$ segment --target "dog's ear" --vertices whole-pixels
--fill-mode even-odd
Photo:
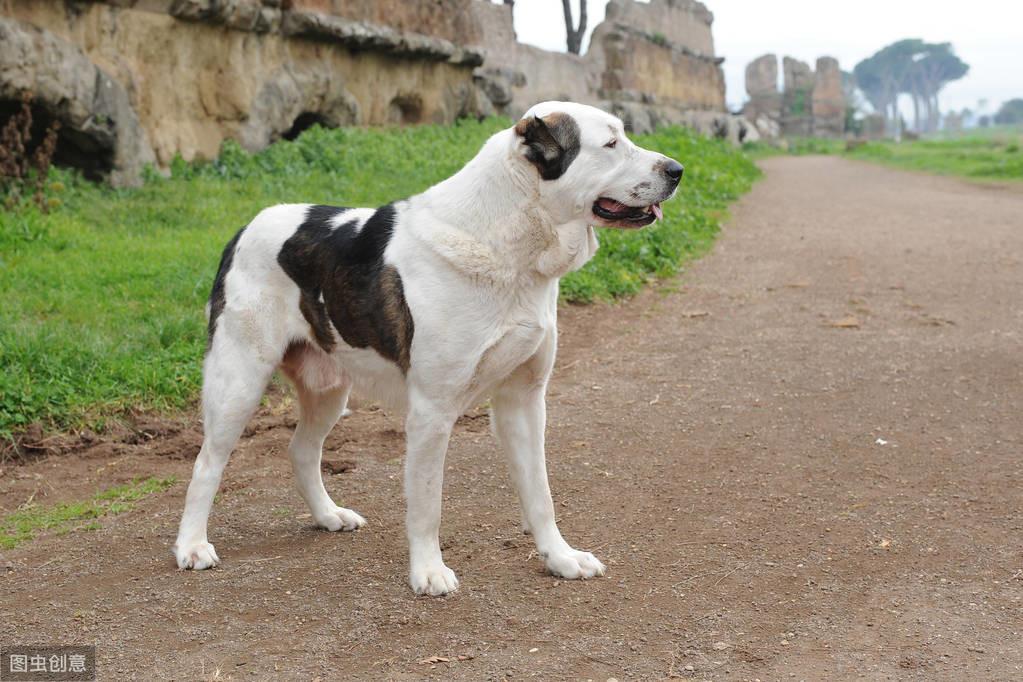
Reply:
[[[544,180],[553,180],[561,177],[578,154],[580,146],[580,133],[578,124],[570,115],[556,112],[544,117],[528,116],[519,121],[514,128],[516,134],[520,137],[525,148],[525,158],[535,166]]]

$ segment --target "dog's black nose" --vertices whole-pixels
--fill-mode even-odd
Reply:
[[[676,182],[680,180],[684,172],[684,168],[681,164],[674,160],[670,160],[665,167],[664,171],[667,176]]]

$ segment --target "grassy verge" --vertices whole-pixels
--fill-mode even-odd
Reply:
[[[68,171],[52,171],[47,191],[52,210],[45,214],[32,207],[0,213],[0,426],[0,440],[38,421],[49,430],[84,425],[102,429],[105,419],[130,409],[175,409],[189,404],[197,393],[205,338],[203,309],[224,243],[261,208],[277,202],[302,201],[373,207],[418,192],[455,172],[476,153],[486,138],[510,122],[494,119],[481,122],[384,130],[312,128],[294,142],[282,142],[252,156],[229,142],[216,162],[197,165],[174,163],[171,178],[150,177],[141,189],[118,190],[87,184]],[[708,248],[727,204],[748,188],[759,172],[744,155],[720,143],[677,128],[638,138],[637,142],[678,158],[688,166],[679,199],[664,205],[665,220],[660,226],[634,233],[603,231],[600,253],[586,269],[564,280],[564,298],[580,302],[618,297],[637,291],[649,277],[673,274],[685,259]]]
[[[844,151],[846,143],[841,139],[807,137],[803,138],[782,139],[771,141],[760,141],[744,144],[743,150],[750,158],[759,159],[787,155],[797,156],[819,154],[838,154]]]
[[[847,147],[845,140],[810,138],[798,138],[771,143],[758,142],[745,145],[744,150],[751,158],[758,159],[781,155],[839,154],[849,158],[881,163],[899,168],[987,180],[1010,180],[1023,179],[1023,129],[1004,127],[971,132],[968,134],[897,142],[890,140],[873,141]]]
[[[51,530],[61,534],[77,529],[94,530],[100,528],[97,519],[106,516],[115,515],[130,510],[135,502],[151,494],[164,491],[177,481],[174,477],[163,479],[149,478],[110,488],[94,495],[91,499],[79,502],[64,503],[47,507],[30,505],[0,519],[0,549],[11,549],[34,538],[37,533]]]
[[[873,161],[905,169],[990,180],[1014,180],[1023,179],[1023,131],[1005,131],[1002,135],[979,134],[953,138],[920,140],[897,143],[892,141],[870,142],[857,147],[846,153],[849,158]]]

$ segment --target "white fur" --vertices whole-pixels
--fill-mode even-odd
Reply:
[[[629,143],[617,118],[582,104],[548,102],[536,106],[526,116],[559,112],[571,116],[580,127],[581,151],[560,179],[543,181],[524,156],[522,142],[512,128],[495,134],[460,172],[399,206],[395,229],[384,259],[398,270],[415,324],[408,375],[373,350],[352,348],[335,332],[337,349],[329,355],[318,348],[299,309],[299,289],[276,262],[281,247],[303,221],[307,205],[279,205],[262,211],[243,233],[225,281],[226,299],[204,367],[203,404],[205,439],[195,465],[175,550],[179,568],[204,569],[220,563],[207,537],[207,518],[227,459],[277,366],[295,382],[302,415],[289,448],[298,488],[318,524],[329,530],[354,530],[366,523],[356,512],[335,505],[324,488],[319,470],[322,441],[343,413],[351,389],[406,410],[407,452],[405,481],[411,585],[416,592],[442,596],[458,587],[456,575],[444,565],[438,540],[444,460],[450,432],[458,416],[489,395],[493,400],[493,430],[505,449],[522,506],[523,527],[534,535],[538,552],[552,573],[567,578],[588,578],[604,574],[605,567],[591,554],[573,549],[558,532],[544,461],[545,393],[556,354],[558,278],[584,265],[597,250],[592,203],[599,197],[611,197],[627,203],[651,203],[668,198],[675,186],[665,189],[655,167],[666,158]],[[372,209],[345,213],[343,221],[369,219]],[[283,354],[297,340],[310,341],[297,353]],[[637,197],[634,187],[646,181],[646,194]],[[604,146],[612,137],[619,142],[613,150]]]

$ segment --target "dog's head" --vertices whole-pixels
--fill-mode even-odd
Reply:
[[[683,166],[675,160],[658,153],[638,147],[627,138],[621,120],[594,107],[570,102],[545,102],[533,106],[514,127],[516,154],[539,174],[539,196],[544,208],[560,222],[583,219],[600,226],[628,228],[644,227],[662,216],[660,203],[672,197],[683,175]]]

